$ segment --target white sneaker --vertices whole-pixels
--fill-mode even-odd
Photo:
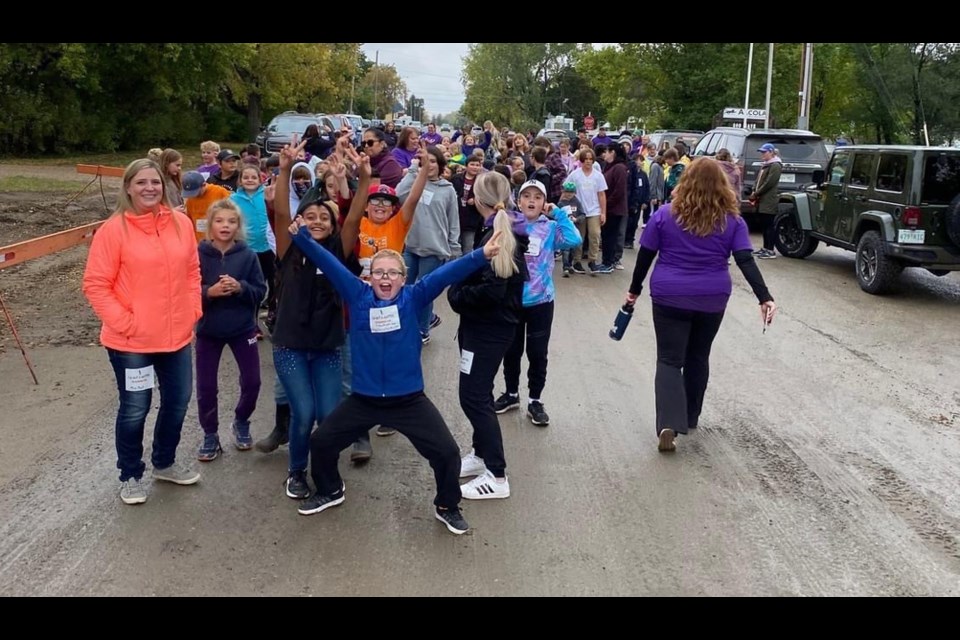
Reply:
[[[503,482],[498,482],[491,472],[487,471],[483,474],[478,476],[472,480],[465,484],[461,485],[461,493],[463,498],[475,500],[485,499],[508,498],[510,494],[509,480],[506,477]]]
[[[475,455],[474,450],[461,458],[461,463],[460,478],[478,476],[487,473],[487,469],[483,460]]]
[[[121,500],[126,504],[141,504],[146,502],[147,498],[147,491],[140,479],[131,478],[122,482],[120,494]]]

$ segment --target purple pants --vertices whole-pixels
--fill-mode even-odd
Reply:
[[[255,331],[228,340],[197,335],[196,343],[197,401],[200,424],[205,434],[216,434],[218,430],[218,376],[220,360],[224,346],[229,345],[239,368],[240,386],[240,395],[235,411],[235,421],[241,424],[249,424],[249,419],[255,409],[261,385],[259,349]]]

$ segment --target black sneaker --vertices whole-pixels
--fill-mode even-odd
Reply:
[[[345,499],[345,487],[342,485],[341,489],[335,493],[330,495],[322,495],[316,493],[304,500],[298,508],[298,513],[302,515],[313,515],[331,507],[337,506],[343,503]]]
[[[294,471],[289,474],[285,484],[285,492],[288,497],[294,499],[304,499],[310,496],[310,489],[307,483],[305,471]]]
[[[438,327],[442,323],[442,319],[438,315],[434,314],[431,319],[429,325],[429,329],[434,329]]]
[[[519,400],[519,396],[504,392],[500,397],[495,400],[494,405],[495,413],[500,414],[504,413],[510,410],[519,408],[520,405]]]
[[[469,526],[464,518],[460,509],[455,507],[454,508],[444,509],[438,507],[434,510],[436,519],[445,524],[448,530],[456,535],[461,535],[465,533],[469,530]]]
[[[585,275],[586,271],[580,262],[577,262],[572,265],[571,272],[576,274]]]
[[[549,415],[545,412],[543,403],[539,401],[531,401],[528,405],[527,414],[534,425],[541,426],[545,426],[549,425]]]

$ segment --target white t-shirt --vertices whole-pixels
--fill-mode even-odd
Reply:
[[[599,193],[607,190],[607,184],[601,171],[595,165],[588,177],[580,167],[571,173],[568,179],[576,184],[577,188],[576,195],[581,204],[581,211],[588,217],[595,217],[600,215]]]

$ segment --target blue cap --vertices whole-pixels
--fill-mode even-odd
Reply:
[[[184,174],[182,181],[182,193],[185,198],[191,198],[199,195],[203,187],[205,180],[202,174],[196,171],[189,171]]]
[[[762,152],[774,152],[775,148],[773,144],[770,143],[766,143],[759,147],[759,151]]]

